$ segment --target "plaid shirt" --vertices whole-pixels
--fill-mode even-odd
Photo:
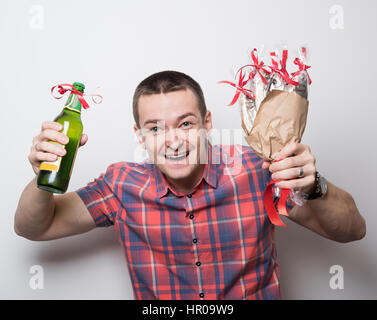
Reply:
[[[76,191],[86,205],[97,227],[114,226],[126,259],[133,288],[135,299],[280,299],[279,275],[274,238],[274,228],[268,218],[263,205],[263,192],[270,179],[270,171],[261,169],[262,161],[248,146],[237,145],[233,146],[216,145],[212,146],[209,142],[209,160],[205,167],[202,177],[190,194],[176,193],[156,166],[146,161],[139,163],[121,162],[110,165],[105,173],[86,186]]]

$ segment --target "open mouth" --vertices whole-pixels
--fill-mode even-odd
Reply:
[[[188,157],[189,153],[189,151],[183,154],[177,155],[165,155],[165,158],[172,161],[179,161],[184,159]]]

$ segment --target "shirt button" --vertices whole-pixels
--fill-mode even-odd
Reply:
[[[204,293],[202,292],[199,294],[200,298],[203,298],[204,297]]]
[[[196,244],[198,240],[195,238],[192,240],[194,244]]]
[[[192,194],[188,194],[187,197],[190,198],[192,197]]]
[[[192,219],[194,218],[194,215],[192,214],[190,214],[189,218]]]
[[[196,264],[198,267],[202,264],[201,263],[200,261],[197,261]]]

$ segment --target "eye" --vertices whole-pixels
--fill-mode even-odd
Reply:
[[[191,122],[187,121],[186,121],[182,123],[182,126],[186,127],[191,125]]]
[[[149,131],[150,133],[155,134],[161,134],[163,132],[163,128],[156,126],[149,129]]]
[[[158,127],[152,127],[154,128],[150,128],[149,130],[154,133],[158,132],[162,129]]]

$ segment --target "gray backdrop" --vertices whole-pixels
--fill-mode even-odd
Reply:
[[[61,111],[63,101],[52,99],[49,90],[54,84],[78,81],[87,84],[87,92],[100,92],[104,97],[103,103],[83,112],[82,120],[90,141],[79,152],[68,191],[76,190],[99,175],[111,163],[119,161],[134,161],[136,143],[132,128],[133,122],[131,104],[134,89],[141,80],[152,73],[167,69],[182,71],[194,77],[202,86],[216,128],[240,128],[239,110],[226,106],[235,92],[228,86],[216,84],[220,80],[231,79],[231,68],[248,63],[248,50],[264,45],[266,49],[286,43],[292,56],[299,45],[305,44],[309,47],[312,83],[310,90],[310,110],[303,142],[311,146],[319,169],[331,182],[351,193],[367,223],[367,235],[362,241],[346,244],[329,241],[287,220],[287,229],[278,228],[276,237],[283,299],[377,299],[376,211],[375,206],[376,183],[375,148],[377,110],[376,101],[376,1],[326,1],[240,1],[167,0],[149,1],[103,1],[1,0],[0,5],[0,21],[1,163],[0,240],[1,258],[0,299],[134,299],[124,258],[113,228],[96,229],[86,234],[48,242],[32,242],[17,236],[13,230],[14,214],[21,192],[34,175],[27,159],[33,136],[39,132],[42,121],[51,120]],[[330,268],[335,265],[343,267],[344,289],[332,289]],[[33,269],[37,264],[43,268],[43,288],[32,289]]]

